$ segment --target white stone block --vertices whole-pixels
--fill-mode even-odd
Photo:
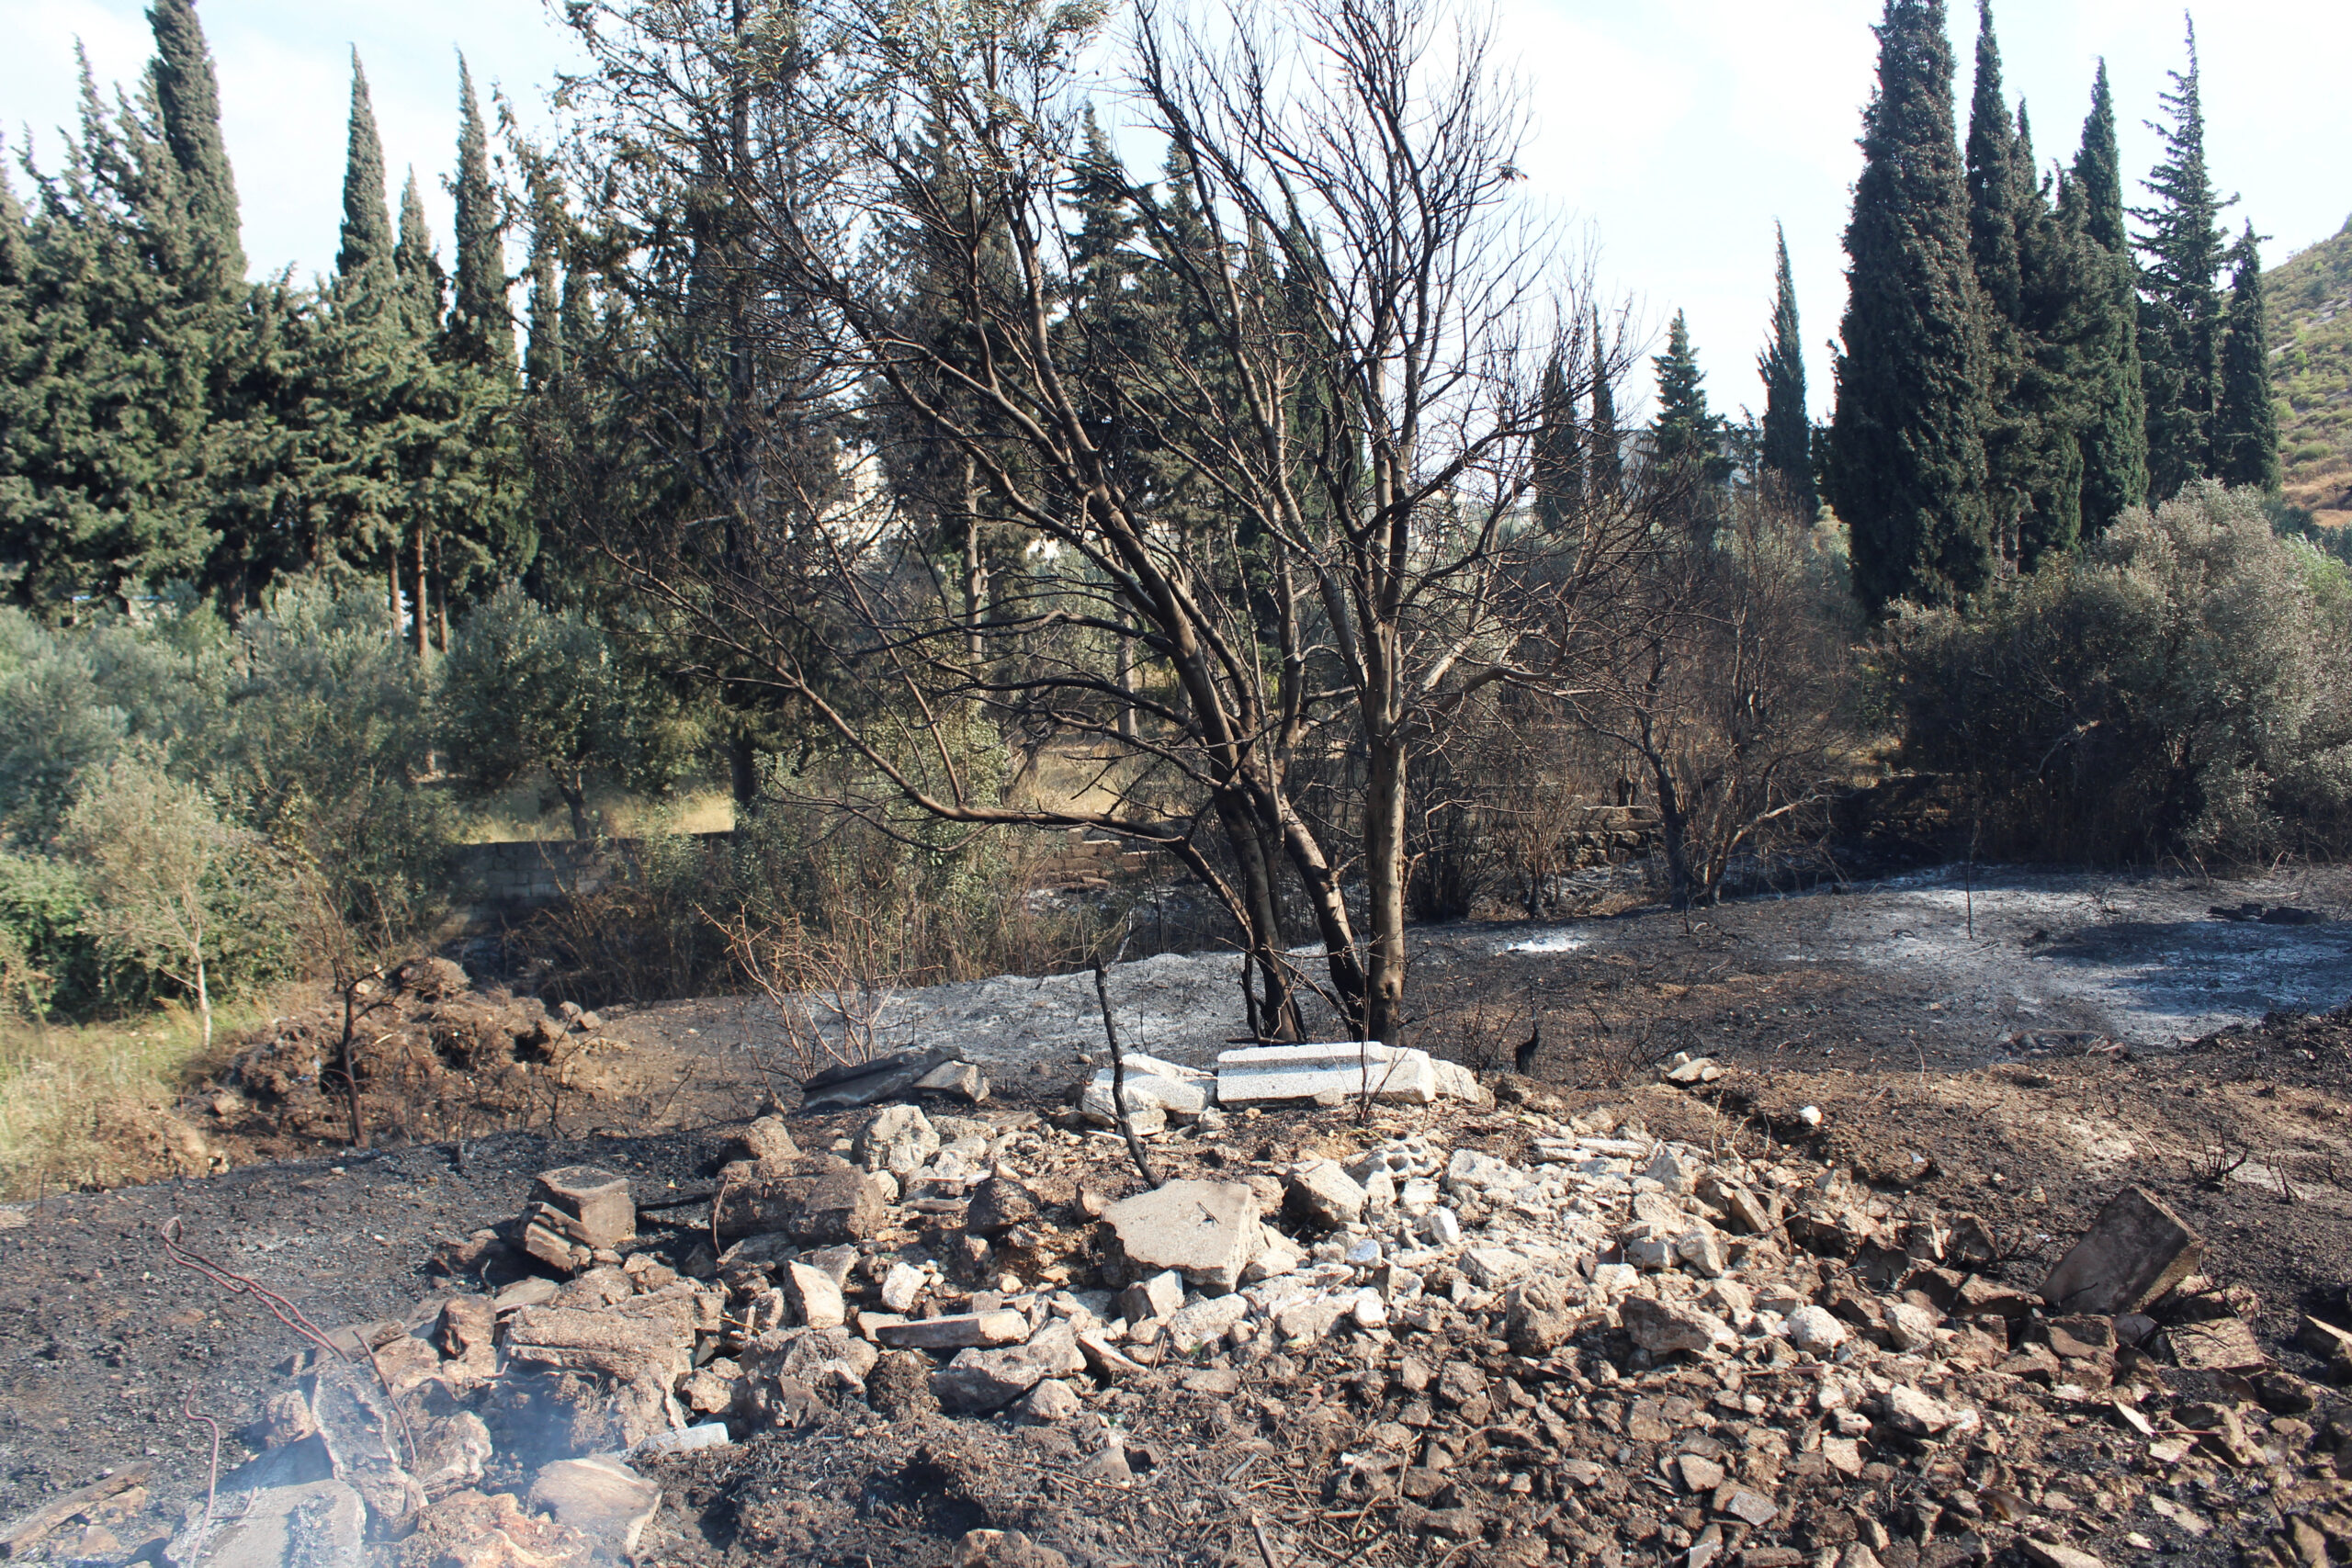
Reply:
[[[1439,1081],[1432,1059],[1424,1052],[1374,1043],[1335,1043],[1244,1047],[1225,1052],[1218,1058],[1216,1099],[1225,1107],[1309,1100],[1329,1093],[1351,1100],[1368,1092],[1374,1100],[1394,1103],[1430,1104],[1439,1097]]]

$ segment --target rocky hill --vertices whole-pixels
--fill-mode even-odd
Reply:
[[[2321,524],[2340,526],[2352,523],[2352,219],[2335,237],[2302,251],[2266,275],[2273,317],[2275,385],[2281,401],[2281,431],[2287,498],[2313,511]]]

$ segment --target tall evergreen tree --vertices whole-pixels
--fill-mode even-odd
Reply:
[[[2126,231],[2115,110],[2104,61],[2095,77],[2092,103],[2061,206],[2062,216],[2083,250],[2086,278],[2080,394],[2085,415],[2080,440],[2083,459],[2082,508],[2084,531],[2096,536],[2125,510],[2148,499],[2147,411],[2140,351],[2137,269]]]
[[[1811,436],[1798,307],[1784,232],[1776,222],[1776,293],[1771,343],[1757,363],[1766,391],[1761,434],[1761,467],[1782,498],[1803,516],[1810,518],[1819,507],[1813,472]]]
[[[1667,352],[1653,358],[1659,410],[1652,427],[1651,454],[1654,461],[1675,466],[1703,464],[1716,456],[1722,422],[1710,411],[1701,371],[1691,346],[1685,314],[1679,310],[1670,325]]]
[[[386,198],[386,179],[381,143],[364,71],[355,48],[352,58],[352,78],[340,247],[337,259],[337,277],[346,294],[375,288],[388,299],[392,278],[394,243]]]
[[[1531,458],[1531,480],[1534,494],[1533,508],[1538,525],[1550,531],[1565,527],[1583,507],[1588,458],[1585,432],[1580,428],[1575,390],[1565,350],[1555,350],[1546,362],[1539,382],[1537,409],[1539,426]]]
[[[2150,126],[2161,136],[2165,155],[2145,184],[2155,201],[2132,214],[2146,226],[2137,243],[2145,256],[2140,344],[2146,390],[2151,500],[2163,500],[2212,469],[2213,428],[2223,310],[2220,278],[2226,243],[2219,214],[2237,198],[2221,198],[2211,181],[2205,153],[2199,66],[2192,20],[2188,27],[2188,71],[2170,73],[2173,86],[2160,99],[2168,123]]]
[[[559,265],[564,229],[560,190],[551,172],[543,169],[534,173],[530,266],[531,296],[525,364],[526,386],[535,393],[548,391],[563,375],[564,361],[562,290],[559,285]]]
[[[499,196],[490,175],[487,139],[469,72],[460,58],[460,124],[457,172],[452,187],[455,199],[456,245],[453,299],[448,331],[454,356],[471,363],[513,370],[514,347],[504,265],[503,223]]]
[[[244,278],[239,202],[221,132],[218,84],[208,46],[191,0],[156,0],[146,15],[158,50],[149,73],[164,139],[182,179],[186,207],[198,238],[205,285],[223,299],[242,291]]]
[[[2228,257],[2233,268],[2233,282],[2220,357],[2220,383],[2214,429],[2214,476],[2226,483],[2276,491],[2281,483],[2281,459],[2278,417],[2269,380],[2269,338],[2266,299],[2257,239],[2249,222]]]
[[[1616,421],[1613,388],[1603,346],[1598,308],[1590,315],[1589,362],[1592,367],[1592,413],[1589,429],[1590,459],[1589,479],[1593,500],[1604,506],[1616,504],[1623,497],[1623,464],[1622,437]]]
[[[1881,24],[1878,84],[1864,118],[1864,158],[1846,240],[1850,296],[1842,325],[1828,473],[1831,502],[1849,528],[1856,589],[1873,613],[1902,597],[1949,603],[1975,591],[1991,569],[1990,526],[1985,502],[1985,344],[1971,255],[1967,187],[1955,139],[1951,56],[1941,0],[1887,0]]]
[[[446,303],[447,279],[437,254],[415,171],[410,168],[403,189],[398,237],[394,252],[394,263],[411,330],[422,339],[438,331]]]

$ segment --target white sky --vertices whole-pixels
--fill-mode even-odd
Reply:
[[[1727,412],[1761,402],[1751,364],[1768,328],[1773,220],[1786,222],[1797,278],[1815,405],[1826,412],[1830,377],[1828,349],[1844,302],[1842,238],[1862,107],[1871,89],[1880,0],[1495,0],[1508,59],[1529,85],[1540,126],[1522,189],[1595,237],[1604,288],[1631,295],[1657,337],[1674,309],[1685,309],[1715,406]],[[552,75],[576,59],[537,0],[200,0],[222,83],[226,134],[243,204],[245,246],[257,273],[292,265],[300,277],[330,269],[337,242],[351,45],[366,62],[395,190],[411,163],[419,170],[445,256],[451,225],[444,178],[455,143],[456,50],[464,49],[481,89],[501,84],[529,124],[542,124]],[[2235,0],[2199,8],[2211,164],[2222,190],[2245,196],[2230,222],[2253,218],[2271,262],[2335,232],[2352,209],[2352,98],[2341,78],[2352,51],[2352,6],[2338,0]],[[2156,156],[2150,118],[2167,70],[2182,63],[2180,9],[2172,0],[2003,0],[1996,9],[2009,95],[2028,100],[2043,164],[2074,152],[2098,56],[2106,55],[2118,98],[2127,175],[2143,174]],[[74,114],[74,39],[86,43],[101,82],[135,80],[152,49],[141,0],[0,0],[0,115],[12,159],[28,123],[42,159],[55,161],[54,128]],[[1961,0],[1953,18],[1963,131],[1975,7]]]

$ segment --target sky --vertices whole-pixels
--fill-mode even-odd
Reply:
[[[1662,347],[1666,320],[1684,310],[1715,408],[1761,407],[1753,364],[1770,326],[1773,222],[1786,225],[1804,321],[1812,402],[1826,416],[1831,394],[1831,349],[1845,296],[1841,238],[1859,157],[1855,142],[1873,75],[1877,0],[1492,0],[1504,58],[1528,95],[1536,124],[1519,191],[1594,247],[1604,297],[1630,300],[1646,340]],[[444,181],[454,161],[458,51],[463,51],[481,87],[502,86],[527,129],[548,126],[547,92],[580,58],[538,0],[199,0],[221,80],[225,133],[243,198],[245,246],[256,275],[291,266],[300,280],[331,268],[337,242],[351,49],[365,61],[394,187],[413,164],[446,254],[452,223]],[[2270,263],[2338,231],[2352,210],[2352,94],[2343,90],[2342,62],[2352,57],[2352,6],[2336,0],[2233,0],[2199,11],[2210,164],[2222,192],[2244,197],[2226,221],[2253,220]],[[2126,174],[2142,175],[2155,163],[2157,96],[2185,60],[2181,12],[2172,0],[2005,0],[1996,14],[2009,96],[2027,100],[2042,164],[2072,156],[2101,55],[2116,87]],[[84,42],[101,82],[134,81],[152,50],[141,0],[0,0],[0,114],[12,163],[29,125],[37,155],[52,164],[75,101],[74,40]],[[1962,1],[1952,19],[1963,132],[1975,31],[1974,7]]]

